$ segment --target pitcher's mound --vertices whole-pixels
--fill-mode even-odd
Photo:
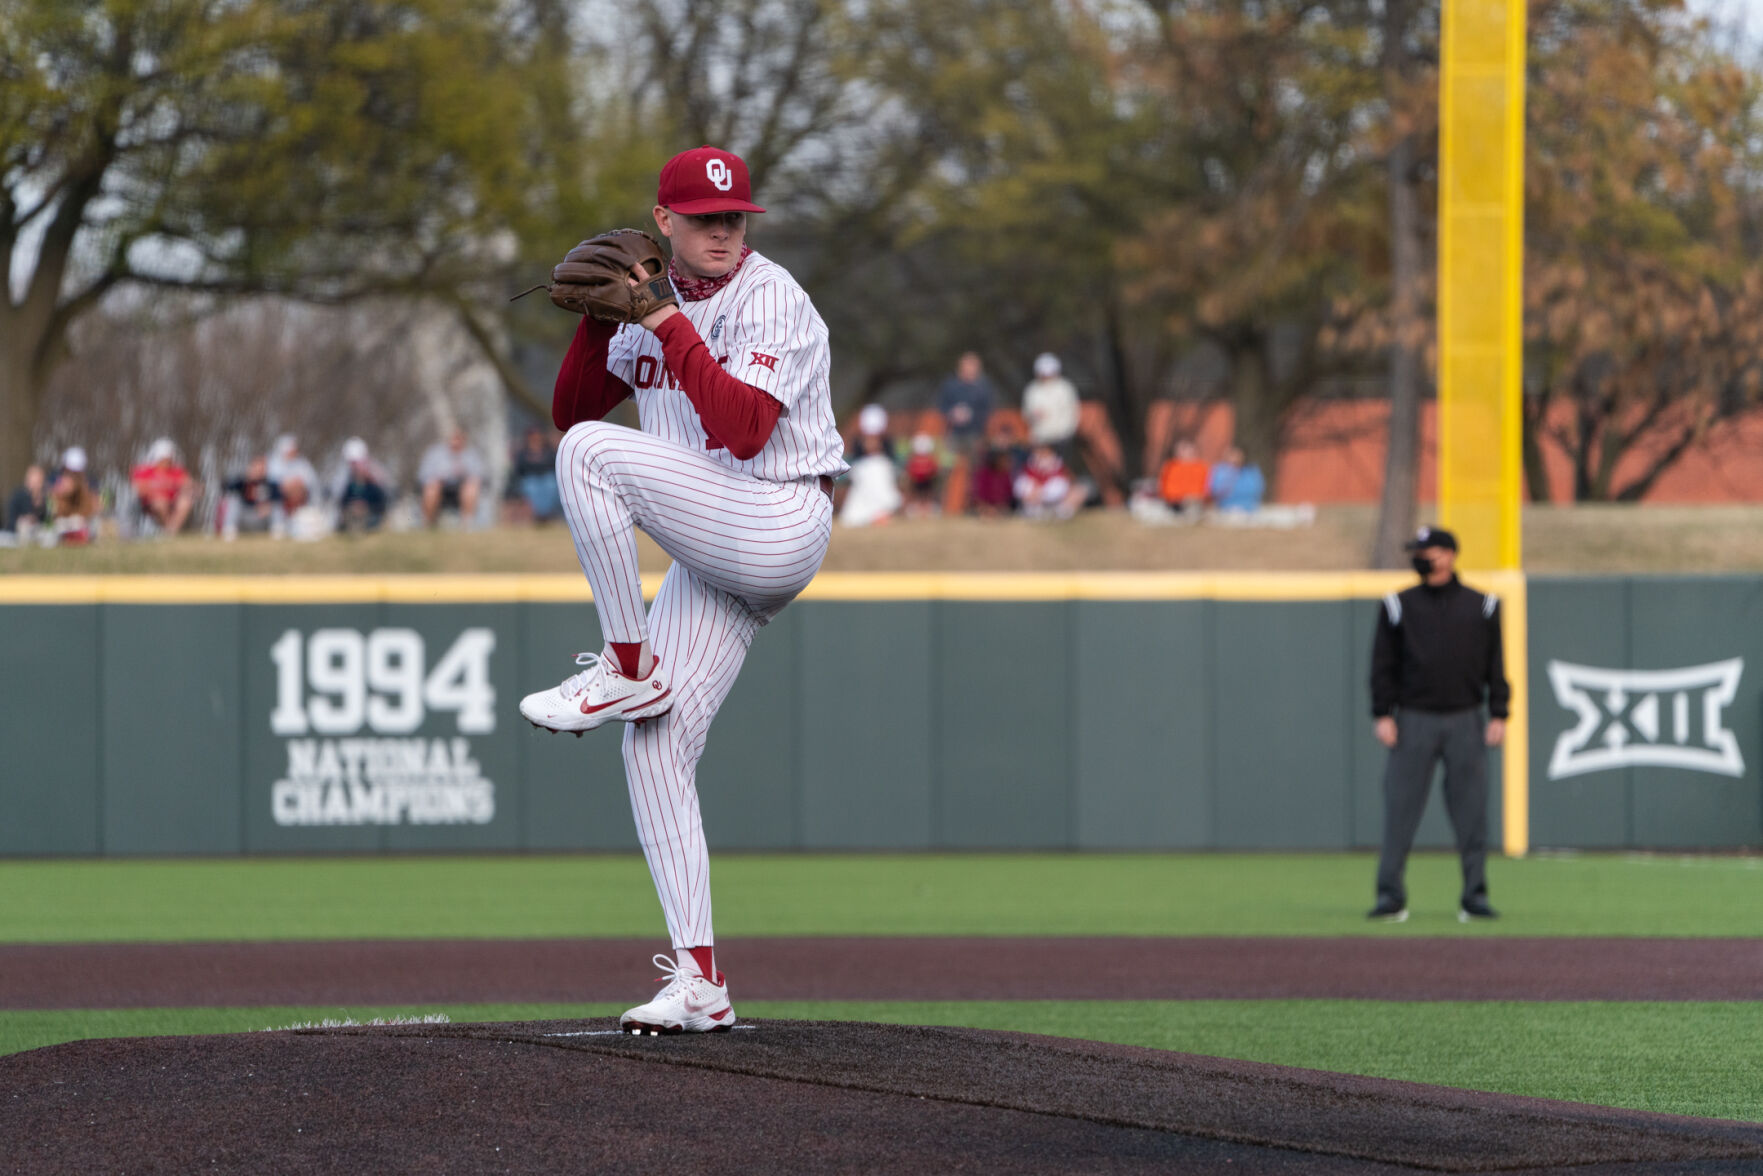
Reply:
[[[87,1040],[0,1058],[0,1135],[4,1172],[665,1172],[1409,1172],[1756,1172],[1763,1163],[1763,1127],[1470,1092],[1063,1039],[971,1030],[828,1022],[761,1021],[711,1036],[631,1038],[609,1020],[323,1029],[202,1037]]]

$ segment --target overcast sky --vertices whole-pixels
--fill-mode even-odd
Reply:
[[[1687,5],[1691,10],[1719,17],[1732,17],[1741,23],[1752,40],[1757,40],[1763,32],[1763,0],[1687,0]]]

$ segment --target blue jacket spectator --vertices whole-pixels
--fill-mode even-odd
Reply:
[[[225,496],[221,502],[219,523],[222,533],[229,536],[241,532],[269,533],[276,528],[282,507],[280,489],[268,474],[269,465],[266,456],[251,457],[244,473],[228,481],[224,486]]]
[[[26,470],[21,485],[14,490],[8,503],[4,524],[6,529],[28,533],[42,527],[50,518],[50,505],[46,473],[40,465],[32,464]]]
[[[366,442],[358,437],[350,437],[343,446],[344,471],[337,492],[338,524],[341,529],[371,531],[379,529],[384,520],[390,497],[387,487],[389,480],[382,469],[372,460]]]
[[[1265,494],[1265,480],[1257,465],[1244,463],[1244,455],[1239,448],[1231,447],[1212,468],[1208,477],[1207,496],[1218,510],[1253,511],[1260,508]]]
[[[528,427],[524,433],[521,446],[514,452],[510,472],[510,488],[529,507],[533,521],[542,522],[556,518],[561,514],[560,493],[555,471],[556,451],[539,427]]]
[[[943,381],[938,391],[936,407],[947,423],[947,437],[953,448],[964,452],[974,449],[983,436],[986,425],[997,402],[997,393],[990,380],[984,374],[981,360],[977,353],[969,352],[960,356],[955,373]]]

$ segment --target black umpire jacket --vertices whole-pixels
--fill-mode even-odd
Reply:
[[[1504,669],[1499,598],[1468,588],[1455,577],[1437,588],[1423,583],[1385,597],[1380,608],[1372,655],[1371,688],[1373,717],[1383,717],[1401,708],[1433,712],[1451,712],[1479,707],[1485,699],[1492,717],[1504,719],[1508,715],[1510,692]]]

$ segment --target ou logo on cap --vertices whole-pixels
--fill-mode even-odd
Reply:
[[[706,175],[711,184],[719,191],[729,191],[733,185],[733,174],[726,162],[720,159],[711,159],[706,165]]]

